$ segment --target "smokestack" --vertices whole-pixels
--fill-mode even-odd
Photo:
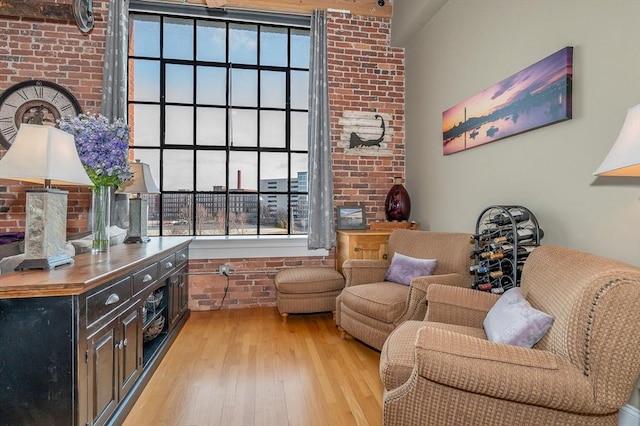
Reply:
[[[238,190],[242,189],[241,182],[241,170],[238,170],[237,173],[237,188]]]

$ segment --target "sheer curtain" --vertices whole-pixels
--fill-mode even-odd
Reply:
[[[308,180],[309,190],[309,216],[308,249],[329,249],[335,246],[336,238],[334,229],[332,164],[331,159],[331,143],[327,72],[326,11],[313,10],[311,20],[310,45],[309,108],[309,163],[308,168],[309,176]]]
[[[126,67],[128,43],[128,18],[129,0],[108,0],[108,17],[106,35],[106,44],[104,58],[104,69],[102,89],[102,96],[101,113],[110,120],[121,119],[127,122],[127,111],[126,107],[127,99],[126,89],[127,85]]]

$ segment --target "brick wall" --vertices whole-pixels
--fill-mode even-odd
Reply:
[[[404,50],[389,47],[390,19],[335,13],[330,13],[328,25],[329,83],[334,173],[334,205],[364,204],[368,221],[384,219],[384,200],[395,176],[404,176]],[[28,78],[45,79],[67,87],[77,99],[85,112],[99,112],[102,75],[102,57],[106,19],[105,2],[93,1],[97,14],[96,28],[88,35],[81,34],[73,22],[53,22],[0,17],[0,36],[9,42],[0,46],[0,90]],[[215,274],[220,264],[227,263],[231,268],[228,290],[222,308],[275,306],[274,274],[281,268],[300,266],[334,266],[333,250],[328,257],[190,260],[190,308],[196,310],[219,309],[227,282],[226,277]],[[386,124],[391,136],[385,144],[390,155],[378,155],[374,152],[352,152],[339,144],[345,130],[341,120],[346,112],[380,113],[392,118]],[[0,213],[0,232],[24,230],[24,186],[8,181],[0,181],[0,206],[10,206],[10,213]],[[90,192],[85,189],[69,187],[68,232],[79,232],[87,229],[87,215],[90,203]]]
[[[0,92],[14,84],[29,79],[41,79],[56,83],[66,88],[75,96],[84,112],[95,113],[100,112],[103,59],[107,13],[105,1],[93,1],[96,17],[95,28],[88,34],[81,33],[73,20],[37,20],[31,18],[9,17],[0,17]],[[0,180],[0,207],[6,207],[10,211],[0,214],[0,232],[23,231],[25,226],[25,189],[38,188],[38,185],[27,184],[23,185],[16,181]],[[88,212],[90,204],[90,192],[89,188],[65,187],[69,191],[67,229],[69,233],[81,232],[88,229]],[[59,0],[57,1],[41,1],[37,3],[69,3],[69,17],[72,19],[70,11],[72,0]],[[4,155],[5,149],[0,146],[0,156]]]

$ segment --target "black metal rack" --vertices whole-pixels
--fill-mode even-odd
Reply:
[[[474,247],[470,255],[474,260],[474,264],[470,269],[470,274],[474,275],[472,286],[475,289],[499,294],[513,287],[519,286],[521,273],[524,262],[532,250],[539,245],[544,234],[534,214],[527,208],[517,205],[493,205],[484,209],[479,216],[476,224],[475,235],[472,240]]]

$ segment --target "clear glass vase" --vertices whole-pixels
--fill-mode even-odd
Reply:
[[[111,190],[111,186],[95,186],[92,191],[92,253],[108,252],[110,247],[109,240],[110,216]]]

